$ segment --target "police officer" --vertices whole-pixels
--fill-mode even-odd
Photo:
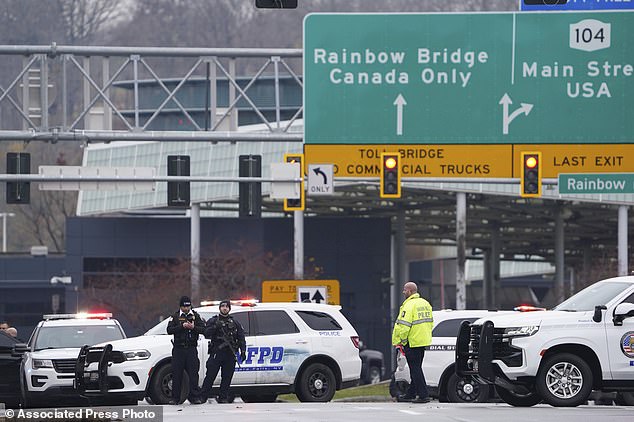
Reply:
[[[246,344],[244,330],[240,323],[236,321],[229,314],[231,307],[230,300],[222,300],[219,305],[219,309],[220,313],[207,321],[205,328],[205,337],[210,339],[209,350],[209,357],[206,364],[207,371],[203,384],[201,394],[201,399],[206,401],[210,394],[213,383],[218,373],[221,368],[221,381],[217,403],[229,403],[229,389],[234,372],[238,349],[240,352],[240,358],[239,362],[244,362],[246,354]]]
[[[182,296],[179,303],[180,307],[179,311],[172,315],[167,327],[167,334],[174,334],[172,354],[172,400],[168,403],[173,404],[181,404],[181,386],[183,375],[183,370],[187,371],[189,378],[189,393],[188,398],[191,404],[199,404],[203,402],[197,397],[199,392],[198,385],[198,375],[200,364],[197,352],[198,336],[204,332],[204,322],[198,313],[193,310],[190,299],[186,296]]]
[[[433,323],[432,308],[430,304],[417,293],[417,285],[412,282],[406,282],[403,291],[405,299],[399,310],[399,314],[395,323],[392,338],[392,345],[403,347],[406,359],[410,370],[411,382],[406,394],[398,397],[398,401],[418,403],[426,403],[430,401],[428,390],[422,369],[424,354],[424,347],[431,344]]]

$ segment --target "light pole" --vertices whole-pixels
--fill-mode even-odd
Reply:
[[[50,282],[51,285],[55,285],[59,283],[64,285],[68,285],[72,284],[72,280],[71,276],[63,275],[59,276],[55,276],[51,277]],[[78,287],[75,285],[73,288],[76,298],[76,313],[78,313]]]
[[[14,213],[8,212],[10,213],[5,212],[1,212],[0,215],[2,218],[2,252],[5,253],[7,252],[7,226],[6,228],[7,221],[7,217],[14,217],[15,215]]]

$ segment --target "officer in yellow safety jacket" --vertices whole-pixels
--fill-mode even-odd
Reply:
[[[404,284],[403,293],[406,298],[399,310],[399,314],[395,323],[391,342],[395,346],[402,346],[410,370],[411,382],[406,394],[398,397],[398,401],[421,403],[426,403],[430,401],[428,390],[422,368],[425,346],[431,345],[433,323],[432,306],[417,293],[417,285],[411,281]]]

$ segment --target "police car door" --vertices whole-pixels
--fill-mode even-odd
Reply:
[[[250,320],[253,313],[248,311],[248,307],[244,311],[238,310],[232,311],[231,314],[233,316],[234,320],[240,323],[244,329],[247,349],[255,347],[255,340],[252,331]],[[241,362],[240,365],[236,364],[235,372],[232,381],[232,385],[237,385],[254,384],[256,381],[256,373],[251,366]],[[217,377],[216,384],[219,385],[220,377]]]
[[[622,325],[615,325],[613,321],[613,314],[616,306],[604,312],[605,317],[603,321],[606,329],[611,374],[613,380],[634,380],[634,317],[625,318],[622,322]],[[629,303],[634,304],[634,292],[625,299],[618,303]]]
[[[305,332],[301,333],[298,327],[289,314],[284,310],[266,309],[252,313],[255,332],[256,347],[250,347],[247,352],[246,365],[255,368],[257,381],[258,384],[282,383],[287,384],[294,382],[295,376],[303,360],[310,355],[310,342]]]

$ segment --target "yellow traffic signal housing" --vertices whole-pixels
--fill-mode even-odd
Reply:
[[[380,190],[380,198],[401,198],[401,184],[400,165],[399,161],[400,157],[398,153],[382,153],[381,156]]]
[[[303,180],[305,172],[304,169],[304,154],[284,154],[284,161],[287,163],[299,163],[300,167],[300,176],[301,180],[300,185],[300,198],[288,199],[284,199],[284,211],[303,211],[305,208],[305,201],[304,182]]]
[[[542,177],[541,156],[541,152],[521,152],[521,160],[522,172],[520,176],[520,197],[540,197],[542,194]]]

